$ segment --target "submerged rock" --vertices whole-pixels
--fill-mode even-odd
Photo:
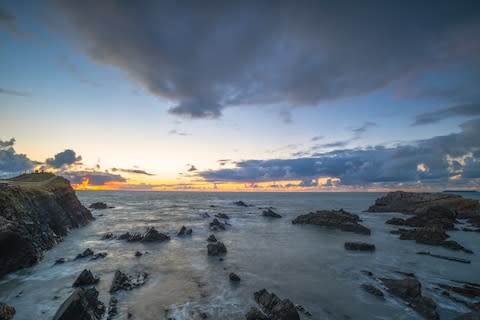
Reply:
[[[338,210],[334,210],[330,211],[326,210],[309,213],[309,214],[299,216],[292,221],[293,224],[310,224],[333,228],[339,229],[345,231],[358,233],[363,234],[370,235],[371,231],[366,227],[358,223],[360,220],[359,216],[345,211],[342,209]]]
[[[90,256],[93,256],[94,255],[94,251],[89,248],[85,249],[82,253],[76,255],[75,260],[83,258]]]
[[[184,226],[183,225],[177,233],[177,236],[181,236],[190,235],[192,234],[192,230],[193,229],[189,228],[188,229]]]
[[[264,313],[257,308],[255,307],[251,307],[245,316],[246,318],[246,320],[270,320]]]
[[[96,203],[92,203],[89,207],[91,209],[96,209],[98,210],[110,208],[115,208],[110,206],[108,206],[105,202],[94,202]]]
[[[227,220],[231,218],[226,214],[224,213],[219,213],[215,215],[215,217]]]
[[[254,293],[254,299],[262,309],[268,319],[277,320],[300,320],[300,317],[296,309],[294,304],[288,299],[284,299],[282,300],[273,293],[269,293],[265,288],[259,291]]]
[[[73,287],[79,287],[93,285],[99,282],[99,278],[93,276],[93,275],[90,270],[84,269],[78,277],[73,284]]]
[[[209,225],[211,230],[217,231],[218,230],[224,230],[226,229],[225,225],[216,218],[214,218],[214,219]]]
[[[56,260],[54,264],[56,265],[59,264],[63,264],[69,261],[68,260],[67,258],[60,258]]]
[[[283,217],[279,214],[278,214],[272,210],[270,209],[266,209],[268,210],[264,210],[262,213],[263,216],[268,217],[276,218],[280,218]]]
[[[140,251],[136,251],[135,254],[136,257],[141,257],[143,255]]]
[[[444,284],[440,284],[439,286],[444,289],[446,289],[456,293],[467,297],[472,298],[480,296],[480,288],[478,287],[467,284],[464,284],[463,287],[459,287],[446,285]]]
[[[116,316],[118,313],[117,305],[118,303],[118,299],[114,296],[113,295],[110,299],[109,303],[107,320],[109,320]]]
[[[115,238],[112,232],[108,232],[104,234],[101,239],[104,240],[111,240]]]
[[[229,274],[229,277],[230,281],[237,282],[241,281],[241,278],[236,274],[232,272],[232,273]]]
[[[110,289],[110,294],[120,290],[130,290],[144,284],[148,275],[147,273],[143,272],[138,273],[135,278],[118,270],[115,273]]]
[[[379,280],[381,280],[387,288],[388,292],[402,299],[403,300],[418,313],[422,316],[427,319],[439,319],[439,315],[436,311],[436,305],[432,299],[422,296],[421,289],[421,284],[417,279],[413,278],[407,278],[399,280],[383,278]]]
[[[147,228],[146,232],[143,235],[141,239],[142,242],[155,242],[159,241],[159,242],[163,241],[170,240],[170,237],[164,234],[157,231],[154,227],[149,227],[151,228]]]
[[[214,234],[211,234],[207,239],[207,241],[212,242],[217,242],[217,240]]]
[[[346,250],[357,251],[375,251],[375,245],[363,242],[346,242],[344,245],[344,246]]]
[[[372,285],[368,284],[363,284],[362,283],[361,288],[370,294],[381,298],[383,299],[384,297],[384,295],[382,291],[376,287]]]
[[[99,252],[101,253],[97,253],[92,256],[91,259],[92,260],[102,259],[106,257],[109,254],[106,252]]]
[[[241,201],[237,201],[232,204],[243,207],[248,207],[248,205],[242,201],[240,200]]]
[[[83,288],[77,288],[61,305],[52,320],[99,320],[105,312],[105,307],[103,303],[98,300],[98,291],[94,288],[85,289]]]
[[[13,318],[16,313],[16,309],[12,306],[8,305],[4,303],[0,303],[0,319],[5,320],[9,320],[13,319]]]
[[[208,255],[213,255],[213,256],[225,253],[227,252],[226,246],[221,242],[219,240],[218,242],[209,244],[207,245],[207,249]]]
[[[472,311],[474,312],[469,312],[464,314],[460,316],[455,318],[455,320],[480,320],[480,311]]]
[[[386,224],[397,225],[405,225],[405,220],[401,218],[394,217],[390,219],[385,222]]]

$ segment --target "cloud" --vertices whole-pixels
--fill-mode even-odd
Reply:
[[[193,172],[199,170],[193,165],[188,165],[190,166],[188,170],[186,171],[190,172]]]
[[[191,134],[186,132],[178,131],[174,129],[173,129],[168,132],[168,133],[172,135],[187,136],[191,135]]]
[[[372,122],[365,122],[363,125],[357,128],[352,129],[352,133],[353,132],[355,136],[354,138],[357,139],[361,138],[362,135],[371,128],[376,127],[377,125],[376,123]]]
[[[343,149],[322,153],[317,153],[310,157],[286,159],[252,160],[237,162],[235,168],[202,171],[197,174],[209,182],[235,182],[250,183],[287,180],[300,180],[306,182],[311,182],[320,177],[334,177],[340,179],[339,184],[348,186],[395,185],[399,183],[414,183],[421,181],[427,184],[448,183],[455,169],[464,175],[462,182],[467,184],[479,176],[480,158],[480,118],[465,122],[460,126],[462,132],[415,141],[410,144],[389,147],[379,146],[360,149]],[[455,162],[456,169],[452,167],[453,162],[448,159],[462,159],[463,165],[459,161]]]
[[[479,1],[463,1],[461,6],[454,1],[436,2],[434,11],[430,2],[361,1],[357,2],[290,1],[180,1],[145,1],[132,6],[130,2],[98,1],[51,0],[53,19],[65,20],[66,26],[60,30],[75,39],[94,61],[122,70],[131,80],[138,82],[152,94],[172,101],[171,114],[193,118],[218,118],[225,107],[269,104],[284,107],[310,106],[334,99],[366,94],[402,80],[420,78],[423,72],[461,61],[468,64],[471,70],[479,74],[479,47],[478,42],[480,6]]]
[[[312,143],[313,142],[317,142],[316,141],[326,138],[323,136],[315,136],[311,138]]]
[[[0,88],[0,94],[3,94],[17,96],[26,97],[31,96],[31,93],[27,92],[14,90],[2,88]]]
[[[0,140],[0,179],[13,177],[25,171],[31,170],[37,163],[31,160],[24,154],[17,154],[13,147],[16,139],[12,138],[6,141]]]
[[[49,158],[45,160],[46,165],[50,167],[59,169],[60,168],[67,167],[71,165],[75,164],[82,160],[82,157],[76,155],[75,151],[68,149],[56,154],[53,158]]]
[[[103,172],[79,171],[68,171],[60,174],[68,180],[73,184],[80,184],[88,178],[89,185],[100,186],[104,185],[111,182],[126,182],[126,179],[120,175]]]
[[[137,169],[133,169],[115,168],[110,169],[114,172],[120,172],[132,174],[145,175],[150,176],[154,176],[154,174],[149,173],[144,170]]]
[[[58,60],[61,67],[64,69],[74,77],[81,83],[94,87],[100,87],[103,85],[95,81],[85,78],[82,73],[78,69],[68,58],[67,56],[63,55]]]
[[[429,124],[436,123],[448,118],[460,116],[471,117],[480,115],[480,103],[474,103],[472,104],[468,104],[456,105],[445,109],[441,109],[436,111],[425,113],[417,115],[415,120],[412,124],[412,126],[416,126]]]
[[[321,149],[340,148],[346,147],[352,142],[361,139],[364,133],[368,131],[369,129],[377,126],[377,124],[372,122],[365,122],[361,127],[351,129],[352,134],[353,132],[353,137],[348,139],[335,141],[327,143],[319,144],[314,145],[311,149],[313,151]],[[318,136],[320,137],[315,137],[310,140],[317,141],[324,137]]]

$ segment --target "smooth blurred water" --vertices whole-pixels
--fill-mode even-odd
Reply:
[[[47,252],[42,262],[33,267],[0,278],[0,300],[16,307],[18,320],[51,319],[57,309],[73,290],[71,285],[82,270],[88,268],[102,279],[97,287],[100,291],[100,299],[106,303],[110,300],[108,291],[115,269],[133,274],[138,271],[150,273],[146,285],[131,291],[119,293],[119,319],[125,319],[130,311],[136,319],[197,319],[200,312],[206,312],[210,319],[244,319],[245,312],[254,305],[253,292],[263,288],[303,305],[314,315],[311,319],[418,319],[418,315],[399,300],[386,295],[385,302],[366,293],[359,287],[363,283],[372,283],[382,288],[376,277],[403,278],[398,271],[415,273],[422,283],[423,295],[434,298],[442,319],[451,319],[469,309],[442,296],[436,288],[439,282],[453,284],[450,280],[480,282],[479,265],[480,233],[450,232],[451,237],[476,252],[472,255],[400,240],[389,232],[395,226],[385,225],[386,219],[403,214],[363,212],[382,194],[374,193],[195,193],[84,191],[77,193],[84,205],[103,200],[116,208],[92,211],[98,220],[83,228],[73,230],[64,242]],[[313,226],[292,225],[290,221],[298,215],[321,209],[340,209],[359,214],[363,220],[363,224],[372,229],[372,236],[361,235]],[[162,243],[129,243],[118,240],[100,240],[105,232],[143,231],[149,225],[172,235],[172,240]],[[206,239],[210,233],[208,225],[215,213],[229,214],[231,226],[225,231],[215,232],[216,237],[226,245],[228,251],[223,260],[207,256]],[[63,257],[71,259],[88,247],[97,252],[108,252],[107,258],[94,261],[79,260],[60,265],[53,265],[55,260]],[[373,253],[357,253],[344,250],[343,246],[345,241],[364,241],[374,243],[378,249]],[[471,259],[473,264],[463,264],[416,255],[417,250]],[[271,206],[284,218],[274,219],[263,217],[259,208]],[[180,238],[174,235],[182,225],[193,228],[193,236]],[[227,277],[231,271],[237,273],[243,281],[233,285]],[[253,207],[237,207],[231,203],[240,199]],[[136,250],[149,253],[139,258],[134,256]],[[369,277],[362,270],[374,272],[375,277]],[[200,216],[206,212],[210,213],[210,219]]]

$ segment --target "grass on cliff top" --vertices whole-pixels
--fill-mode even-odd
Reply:
[[[48,191],[58,187],[63,187],[69,184],[65,179],[56,175],[52,173],[33,173],[29,174],[23,174],[13,178],[5,180],[0,180],[0,183],[5,183],[11,186],[16,186],[20,187],[42,189]]]

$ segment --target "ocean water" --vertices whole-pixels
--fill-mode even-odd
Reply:
[[[450,232],[451,238],[476,252],[472,255],[441,248],[417,244],[413,241],[400,241],[397,236],[389,233],[395,226],[386,225],[385,221],[393,216],[403,217],[400,213],[363,213],[381,193],[192,193],[94,191],[79,191],[78,196],[84,205],[103,200],[116,208],[92,211],[97,220],[87,226],[73,231],[61,243],[46,253],[41,263],[0,278],[0,301],[13,305],[17,310],[16,320],[51,319],[60,305],[73,290],[71,285],[82,270],[88,268],[101,279],[98,285],[101,300],[107,305],[110,297],[108,291],[116,269],[133,274],[140,271],[148,272],[149,276],[145,285],[127,292],[117,292],[119,313],[116,319],[127,319],[127,312],[133,313],[133,319],[200,319],[199,313],[206,312],[210,319],[243,319],[247,310],[254,305],[253,292],[264,288],[305,307],[312,315],[311,319],[420,319],[418,315],[401,301],[386,294],[385,302],[360,289],[362,283],[374,284],[386,293],[377,277],[403,278],[398,272],[414,272],[422,284],[423,295],[434,299],[442,319],[450,319],[469,310],[464,306],[444,297],[437,288],[439,283],[458,285],[451,280],[480,282],[480,233]],[[301,214],[322,209],[341,209],[360,215],[363,224],[373,231],[369,236],[312,226],[291,225],[291,220]],[[161,243],[129,243],[119,240],[100,240],[105,232],[143,231],[148,225],[169,234],[173,240]],[[211,234],[208,225],[215,213],[227,213],[230,217],[228,230],[215,232],[216,238],[225,243],[228,251],[222,260],[207,255],[206,238]],[[93,261],[84,259],[54,266],[55,259],[72,258],[87,248],[109,254],[106,258]],[[358,253],[346,251],[343,247],[345,241],[363,241],[374,243],[377,249],[372,253]],[[416,255],[416,251],[427,251],[471,260],[472,264],[464,264]],[[262,216],[260,207],[271,207],[284,217],[280,219],[270,219]],[[174,235],[182,225],[193,228],[193,235],[179,238]],[[230,283],[228,276],[231,271],[237,273],[242,279],[240,283]],[[252,207],[238,207],[232,203],[240,199]],[[133,256],[137,250],[148,253],[140,257]],[[374,278],[365,274],[365,270],[373,272]],[[203,218],[202,213],[209,213],[212,218]],[[479,198],[476,194],[465,195]]]

